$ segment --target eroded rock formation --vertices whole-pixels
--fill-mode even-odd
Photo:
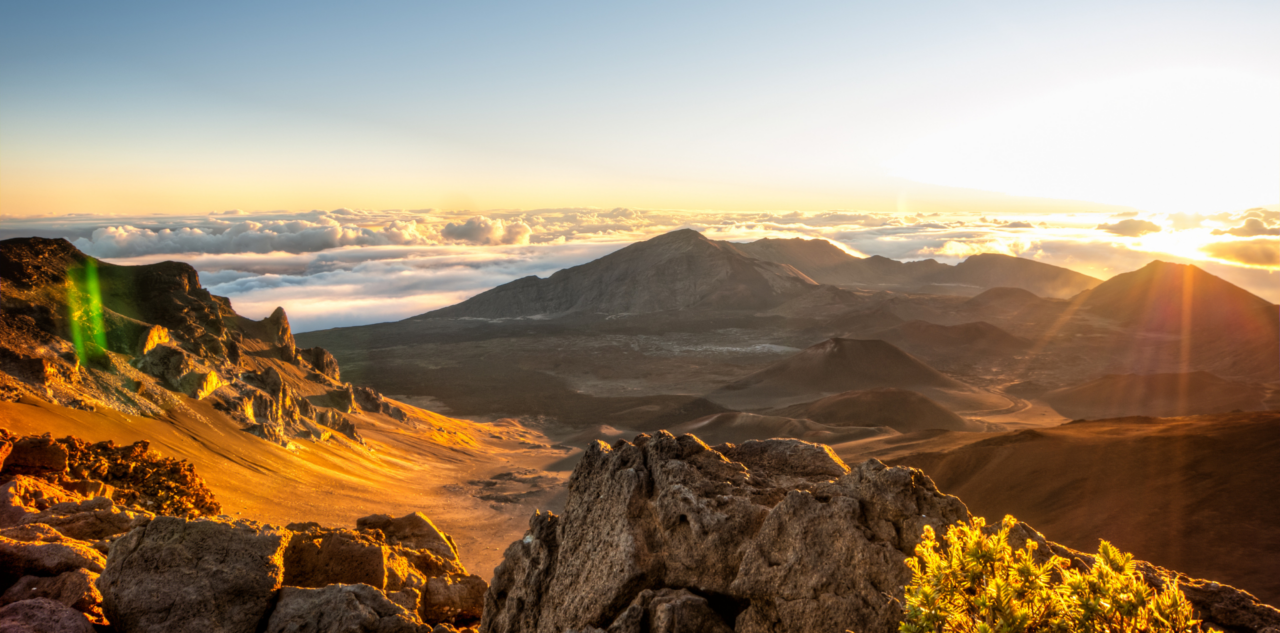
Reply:
[[[464,569],[451,538],[419,512],[398,518],[377,514],[357,520],[355,529],[324,528],[314,523],[292,524],[284,528],[216,516],[219,506],[190,465],[158,456],[143,442],[119,449],[109,442],[91,445],[75,438],[17,437],[0,432],[0,566],[0,631],[79,631],[93,623],[102,631],[196,631],[239,632],[424,633],[477,623],[488,584]]]

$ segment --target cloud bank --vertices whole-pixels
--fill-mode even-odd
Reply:
[[[1035,259],[1102,278],[1141,267],[1153,259],[1195,263],[1272,301],[1280,301],[1280,270],[1274,233],[1280,212],[1269,208],[1201,214],[1084,213],[994,217],[972,214],[917,214],[835,210],[818,213],[565,208],[469,212],[335,210],[300,213],[232,211],[198,216],[105,217],[86,215],[4,220],[6,235],[66,236],[85,252],[120,264],[138,264],[171,259],[191,262],[211,292],[231,298],[238,312],[260,319],[282,304],[298,331],[397,320],[453,304],[497,285],[528,275],[546,276],[559,269],[585,263],[634,242],[679,228],[692,228],[715,240],[748,241],[769,237],[826,239],[859,256],[879,255],[900,260],[936,259],[951,264],[978,253],[999,253]]]

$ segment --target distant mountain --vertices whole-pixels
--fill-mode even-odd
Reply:
[[[1004,399],[979,391],[946,376],[886,341],[833,338],[814,345],[793,356],[706,395],[706,399],[721,405],[741,410],[787,407],[848,391],[890,387],[923,393],[949,407],[958,410],[994,409],[1009,404]]]
[[[1081,296],[1078,300],[1083,311],[1116,321],[1134,334],[1128,356],[1121,367],[1137,373],[1182,372],[1204,370],[1226,377],[1243,377],[1268,382],[1280,379],[1280,308],[1273,304],[1195,266],[1155,261],[1139,270],[1118,275]]]
[[[984,430],[984,425],[969,422],[923,395],[909,390],[890,388],[878,388],[847,392],[827,397],[817,401],[778,410],[775,414],[810,420],[834,427],[887,427],[903,433],[933,429],[964,431]]]
[[[843,285],[971,286],[978,288],[1010,287],[1024,289],[1043,297],[1067,298],[1098,285],[1100,280],[1071,270],[1028,259],[989,253],[973,255],[954,267],[931,259],[908,262],[902,262],[879,256],[859,258],[849,254],[826,240],[797,238],[789,239],[766,238],[755,242],[735,245],[743,252],[757,258],[792,266],[820,283]]]
[[[526,277],[492,289],[456,305],[418,316],[414,319],[472,317],[497,318],[589,312],[610,314],[643,313],[690,309],[735,309],[760,310],[772,308],[819,285],[812,279],[789,265],[751,258],[731,244],[709,240],[696,231],[683,229],[631,245],[598,260],[556,272],[548,278]]]
[[[1006,356],[1024,353],[1032,346],[1029,340],[1013,335],[994,325],[981,321],[952,325],[943,325],[915,320],[876,333],[867,337],[888,341],[910,352],[923,355],[936,354],[962,354],[968,356]]]

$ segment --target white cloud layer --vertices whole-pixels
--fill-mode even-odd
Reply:
[[[1209,214],[1124,214],[1123,218],[1094,213],[993,217],[887,214],[856,211],[750,213],[568,208],[524,211],[491,210],[481,214],[422,211],[369,211],[342,209],[295,214],[234,211],[201,216],[144,216],[111,218],[87,215],[5,220],[4,235],[66,236],[87,253],[125,265],[176,259],[192,263],[211,292],[231,298],[237,310],[252,318],[264,318],[277,306],[284,306],[298,331],[402,319],[457,302],[492,287],[528,275],[546,276],[557,270],[590,261],[631,243],[679,228],[693,228],[716,240],[746,241],[768,237],[825,238],[860,256],[879,255],[901,260],[932,258],[952,264],[977,253],[1000,253],[1036,259],[1102,278],[1137,268],[1154,259],[1195,263],[1272,301],[1280,301],[1280,269],[1273,241],[1241,241],[1245,236],[1270,235],[1280,217],[1273,207]]]

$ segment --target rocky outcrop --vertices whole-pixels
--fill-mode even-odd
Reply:
[[[397,518],[379,514],[359,519],[356,530],[325,528],[313,523],[287,525],[294,532],[285,553],[285,585],[316,588],[334,584],[364,584],[385,592],[389,599],[409,609],[415,617],[429,623],[466,623],[480,620],[487,584],[477,576],[468,574],[458,558],[452,539],[438,530],[430,520],[419,512]]]
[[[287,316],[282,306],[277,308],[267,318],[262,321],[267,333],[267,341],[280,349],[281,358],[292,361],[297,355],[296,343],[293,337]]]
[[[298,349],[283,307],[260,321],[237,316],[229,301],[202,288],[195,270],[185,263],[165,262],[141,266],[117,266],[86,256],[65,240],[29,239],[2,240],[0,259],[0,311],[0,401],[32,398],[91,411],[106,406],[126,414],[159,417],[178,413],[198,420],[208,415],[208,407],[190,402],[200,399],[253,434],[287,448],[292,440],[328,441],[335,436],[321,420],[329,398],[306,402],[303,397],[341,387],[339,366],[333,356],[321,348]],[[410,413],[373,391],[359,395],[369,405],[362,409],[349,385],[339,403],[342,412],[358,414],[365,410],[408,422]],[[354,427],[334,429],[358,442]],[[275,377],[274,384],[264,385],[261,379]]]
[[[569,495],[563,515],[535,514],[525,538],[509,547],[487,594],[482,631],[492,633],[584,631],[631,632],[725,631],[886,632],[897,630],[904,586],[912,577],[906,563],[927,524],[940,532],[970,516],[960,499],[943,494],[918,470],[868,461],[850,469],[825,446],[779,439],[709,447],[693,435],[674,437],[665,431],[609,446],[599,441],[588,449],[569,482]],[[1220,585],[1222,595],[1203,597],[1191,582],[1187,595],[1205,619],[1245,631],[1280,625],[1280,612],[1255,602],[1248,594]],[[1044,552],[1061,551],[1087,565],[1091,559],[1049,543],[1023,524],[1021,538],[1038,538]],[[1169,582],[1171,573],[1153,568],[1148,583]]]
[[[284,574],[283,556],[290,534],[286,531],[245,521],[232,523],[204,520],[188,521],[172,517],[159,517],[144,527],[136,529],[112,544],[107,566],[98,581],[107,618],[120,630],[143,633],[192,633],[212,631],[249,632],[257,630],[270,612]]]
[[[335,381],[340,381],[340,370],[337,362],[333,355],[322,347],[313,347],[312,348],[300,349],[299,354],[316,372]]]
[[[13,603],[0,608],[0,631],[7,633],[94,633],[95,629],[81,613],[55,600],[39,597]]]
[[[222,510],[204,482],[188,462],[163,457],[151,450],[148,442],[142,441],[120,448],[110,441],[91,444],[74,437],[56,439],[46,436],[13,437],[0,428],[0,440],[11,441],[17,454],[11,454],[0,473],[0,481],[12,480],[0,487],[0,526],[15,524],[16,518],[6,518],[10,507],[21,506],[20,513],[47,511],[55,504],[74,500],[78,496],[106,496],[120,506],[139,506],[148,512],[182,516],[216,515]],[[91,503],[88,507],[58,510],[65,513],[98,512],[97,518],[106,520],[110,511]],[[64,517],[51,520],[84,522],[90,518],[70,519]],[[45,486],[30,479],[35,478],[52,486]],[[17,476],[29,477],[18,481]]]
[[[87,569],[82,568],[66,572],[54,577],[24,576],[0,596],[0,606],[37,598],[46,598],[56,601],[81,613],[94,623],[105,624],[106,620],[101,611],[102,596],[95,584],[99,575]]]

